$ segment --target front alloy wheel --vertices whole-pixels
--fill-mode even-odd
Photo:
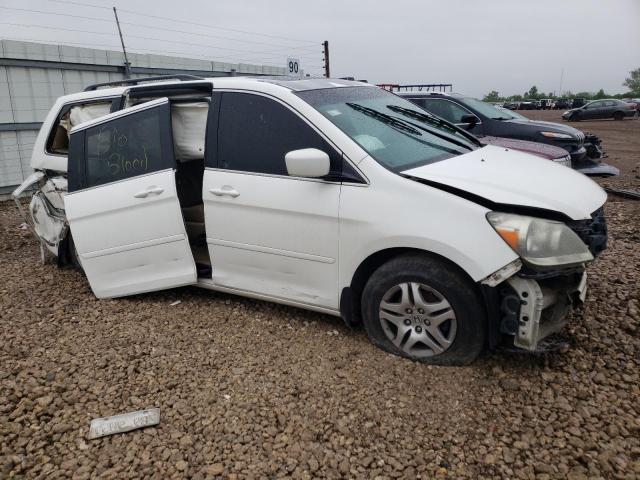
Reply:
[[[486,310],[478,289],[471,279],[455,265],[439,257],[425,253],[416,252],[400,255],[391,259],[374,271],[364,287],[361,299],[361,308],[364,327],[371,341],[379,347],[391,353],[426,363],[444,365],[463,365],[472,362],[483,351],[486,335]]]
[[[380,304],[379,318],[382,329],[389,340],[398,348],[408,355],[417,358],[428,357],[440,354],[447,350],[452,344],[456,336],[457,326],[456,315],[451,305],[443,295],[435,289],[424,284],[416,282],[405,282],[390,288],[384,295]]]

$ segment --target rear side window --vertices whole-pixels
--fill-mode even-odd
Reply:
[[[54,124],[47,140],[46,149],[47,153],[58,155],[67,155],[69,148],[69,138],[71,129],[80,123],[106,115],[111,112],[112,104],[112,100],[104,101],[105,100],[81,103],[66,105],[62,108]]]
[[[120,117],[73,134],[69,161],[70,175],[69,191],[101,185],[151,173],[173,167],[175,163],[174,158],[170,124],[169,105],[165,104]],[[82,143],[82,149],[77,146],[78,142]],[[77,159],[78,154],[83,158]]]
[[[218,134],[217,164],[218,168],[248,172],[281,175],[287,175],[284,157],[286,153],[293,150],[308,148],[317,148],[330,156],[332,173],[340,172],[341,159],[335,150],[312,128],[290,109],[271,99],[259,95],[240,93],[224,92],[222,96],[219,115]]]

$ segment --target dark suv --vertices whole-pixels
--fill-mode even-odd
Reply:
[[[585,134],[575,128],[557,123],[530,120],[515,112],[502,108],[498,108],[474,98],[456,94],[407,91],[409,92],[396,92],[431,113],[463,128],[478,136],[486,135],[545,143],[561,147],[571,154],[573,169],[592,175],[610,175],[618,173],[611,166],[601,163],[600,159],[603,155],[597,137],[589,135],[589,144],[585,145]]]

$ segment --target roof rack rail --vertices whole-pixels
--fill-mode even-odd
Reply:
[[[102,87],[109,87],[133,85],[137,85],[141,83],[147,82],[171,80],[189,81],[194,80],[201,80],[205,78],[203,77],[185,74],[180,74],[176,75],[165,75],[132,79],[126,79],[115,81],[93,84],[86,87],[83,91],[91,91],[96,90]]]
[[[419,91],[446,92],[448,87],[450,93],[452,90],[452,84],[408,84],[404,85],[398,84],[378,84],[378,86],[389,91]]]

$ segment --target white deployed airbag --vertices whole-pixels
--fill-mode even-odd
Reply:
[[[83,105],[72,107],[70,111],[70,126],[66,129],[69,131],[78,124],[101,117],[110,113],[111,105],[110,101],[103,103]]]
[[[175,155],[178,160],[185,161],[204,158],[205,133],[209,104],[205,102],[189,102],[187,103],[173,103],[171,106],[171,113]]]

